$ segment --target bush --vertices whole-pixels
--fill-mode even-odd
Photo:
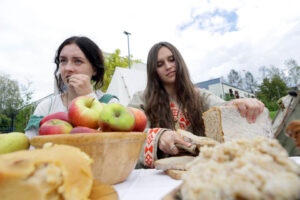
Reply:
[[[6,132],[10,130],[11,120],[10,118],[5,115],[0,113],[0,132]]]
[[[273,121],[273,119],[275,116],[277,112],[278,111],[270,111],[270,117]]]
[[[270,110],[268,111],[277,111],[279,108],[279,104],[278,106],[277,102],[264,102],[265,106]]]

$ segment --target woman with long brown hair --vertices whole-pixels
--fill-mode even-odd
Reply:
[[[161,42],[154,45],[149,51],[147,63],[147,85],[145,91],[137,92],[132,99],[128,106],[139,108],[144,111],[148,119],[147,130],[148,136],[139,160],[139,166],[153,167],[153,163],[156,159],[171,155],[175,155],[179,154],[179,149],[174,145],[177,143],[189,147],[191,144],[183,140],[176,134],[174,134],[174,130],[179,129],[187,130],[198,136],[204,136],[204,126],[202,118],[202,114],[211,107],[221,105],[230,105],[235,104],[239,109],[242,116],[247,118],[250,123],[255,121],[256,117],[263,111],[264,104],[255,99],[236,99],[230,102],[225,101],[204,89],[196,88],[191,81],[187,67],[180,53],[175,46],[167,42]]]

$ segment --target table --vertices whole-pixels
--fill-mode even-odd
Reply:
[[[151,169],[137,169],[132,172],[126,180],[122,183],[114,185],[114,187],[118,194],[120,200],[156,200],[161,199],[167,194],[182,183],[182,181],[173,179],[167,175],[161,170]]]
[[[171,178],[167,175],[161,170],[151,169],[137,169],[132,172],[126,180],[122,183],[114,185],[114,187],[118,194],[120,200],[157,200],[161,199],[170,192],[183,182],[180,180],[176,180]],[[300,157],[289,157],[293,160],[300,165]]]

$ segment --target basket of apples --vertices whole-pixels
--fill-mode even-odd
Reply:
[[[126,179],[134,168],[138,159],[147,134],[143,132],[147,123],[147,119],[143,111],[138,109],[124,106],[118,103],[104,104],[92,97],[86,96],[81,96],[74,99],[71,103],[67,113],[60,112],[49,115],[43,118],[40,123],[39,136],[35,136],[30,140],[30,144],[36,148],[42,148],[44,144],[50,142],[56,144],[64,144],[77,147],[88,154],[94,161],[92,165],[92,171],[95,179],[105,183],[112,184],[120,183]]]

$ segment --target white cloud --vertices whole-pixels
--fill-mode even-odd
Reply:
[[[299,46],[300,42],[300,2],[296,0],[280,0],[276,1],[268,0],[212,0],[208,1],[198,0],[176,1],[172,0],[162,1],[157,0],[147,1],[130,0],[126,1],[68,0],[47,0],[43,1],[35,0],[0,0],[0,72],[8,73],[15,79],[24,81],[27,76],[33,81],[35,93],[34,98],[37,99],[47,95],[53,91],[53,75],[54,67],[53,60],[56,49],[63,40],[72,35],[84,35],[89,37],[97,43],[104,52],[112,52],[117,48],[121,49],[122,55],[127,55],[127,39],[123,32],[125,30],[132,33],[130,37],[130,50],[135,59],[142,59],[145,63],[149,49],[153,44],[164,40],[173,43],[183,55],[191,73],[192,79],[196,82],[227,75],[230,69],[243,70],[248,70],[255,74],[259,73],[258,68],[263,65],[268,66],[273,64],[281,68],[286,59],[293,58],[300,62]],[[191,21],[193,17],[206,13],[212,13],[217,10],[236,13],[238,17],[236,23],[237,31],[229,32],[231,24],[226,18],[218,16],[203,19],[209,25],[200,30],[196,25],[191,26],[184,30],[180,31],[182,25]],[[226,30],[223,32],[216,32],[216,28]]]

